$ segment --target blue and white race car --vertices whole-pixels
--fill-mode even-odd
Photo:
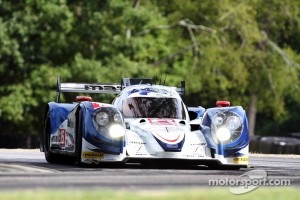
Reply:
[[[123,78],[120,84],[61,83],[60,76],[57,82],[57,93],[56,102],[49,102],[46,107],[44,132],[41,137],[41,149],[45,154],[47,162],[54,163],[69,159],[73,159],[78,164],[123,163],[136,163],[147,164],[156,163],[160,164],[167,163],[187,165],[202,165],[214,168],[232,168],[236,169],[249,166],[248,156],[249,152],[249,145],[248,124],[245,110],[240,106],[232,106],[226,101],[218,101],[216,107],[207,109],[200,107],[187,107],[181,97],[185,91],[185,82],[183,81],[180,87],[172,87],[152,84],[152,79],[137,79]],[[76,102],[68,103],[59,103],[61,92],[86,93],[111,93],[117,95],[110,104],[99,102],[94,102],[90,96],[76,96]]]

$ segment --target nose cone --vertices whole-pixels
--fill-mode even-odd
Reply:
[[[153,120],[153,119],[148,121],[151,122],[147,125],[150,125],[145,129],[153,135],[156,140],[165,151],[181,151],[182,147],[184,143],[185,136],[185,132],[180,126],[180,125],[173,120],[171,119],[159,119]]]
[[[185,134],[188,130],[186,125],[181,123],[180,124],[181,120],[160,118],[150,118],[146,119],[137,119],[132,121],[131,124],[130,129],[138,134],[140,133],[144,133],[151,134],[161,147],[166,151],[180,152],[183,146],[185,139]]]
[[[179,127],[174,126],[170,126],[168,127],[154,127],[149,129],[149,133],[150,132],[158,139],[162,142],[169,144],[176,144],[182,141],[184,137],[184,131],[179,128]]]

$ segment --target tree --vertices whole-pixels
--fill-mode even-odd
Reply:
[[[132,1],[95,1],[79,2],[59,0],[43,1],[28,0],[15,2],[5,1],[1,8],[0,29],[0,79],[1,83],[0,90],[0,112],[2,124],[2,132],[23,134],[25,129],[32,134],[40,133],[43,124],[41,121],[46,103],[53,100],[55,96],[55,85],[57,76],[61,75],[64,81],[101,82],[119,82],[121,77],[154,76],[157,69],[148,67],[147,63],[151,62],[168,50],[164,43],[164,38],[162,34],[150,34],[138,37],[138,32],[148,27],[163,23],[164,18],[160,16],[157,8],[150,3],[146,3],[138,9],[132,6]],[[129,35],[127,29],[132,30]],[[67,102],[72,100],[66,97]],[[130,36],[136,33],[136,37]]]
[[[287,93],[286,91],[297,90],[297,82],[299,82],[299,65],[291,59],[292,52],[288,50],[285,46],[278,46],[281,44],[287,44],[290,40],[289,36],[294,35],[293,30],[298,30],[297,22],[299,14],[299,3],[291,2],[285,3],[276,0],[272,1],[215,1],[215,3],[187,1],[184,7],[181,7],[181,3],[176,1],[172,6],[167,6],[163,7],[164,11],[168,15],[168,19],[177,20],[182,27],[181,32],[172,30],[176,38],[181,38],[182,41],[173,46],[183,49],[188,43],[192,47],[188,51],[184,51],[176,57],[170,56],[173,58],[173,62],[168,61],[168,65],[165,70],[167,73],[171,71],[178,76],[180,73],[190,81],[193,86],[189,88],[193,98],[199,100],[204,98],[204,105],[208,105],[208,100],[211,101],[211,97],[227,99],[232,99],[234,103],[246,106],[248,101],[248,110],[250,135],[254,135],[255,130],[256,112],[261,112],[270,113],[273,119],[278,119],[284,115],[285,111],[285,101]],[[268,19],[269,15],[281,22],[280,27],[272,26],[277,34],[270,38],[268,34],[270,27],[266,27],[259,20],[262,16]],[[279,16],[277,11],[283,3],[285,9]],[[174,29],[174,20],[169,27]],[[278,41],[283,38],[288,42]],[[268,5],[272,5],[271,13]],[[174,41],[175,37],[170,40]],[[286,11],[293,11],[290,13]]]
[[[0,98],[1,117],[2,123],[5,124],[6,132],[20,133],[24,134],[24,130],[36,133],[39,131],[35,128],[37,119],[40,119],[41,109],[40,105],[48,99],[50,95],[47,90],[52,84],[50,75],[59,74],[62,69],[59,68],[61,61],[64,57],[67,49],[66,38],[66,34],[71,30],[72,14],[68,9],[64,1],[42,1],[28,0],[26,1],[2,1],[0,11],[1,15],[0,20],[0,84],[0,90],[1,100]]]
[[[291,119],[287,112],[291,112],[300,105],[299,80],[299,22],[299,2],[294,1],[282,2],[278,0],[235,1],[231,0],[213,1],[184,1],[184,7],[181,0],[164,1],[118,0],[103,1],[39,0],[0,1],[0,116],[2,123],[0,127],[1,132],[22,134],[26,133],[37,134],[43,129],[41,119],[47,102],[54,100],[56,78],[60,75],[64,81],[91,82],[119,82],[121,77],[151,77],[168,85],[178,85],[181,80],[187,80],[187,104],[213,107],[217,99],[230,100],[233,105],[241,105],[246,108],[249,114],[251,135],[254,134],[256,112],[263,122],[267,118],[278,121],[286,128],[285,122]],[[66,95],[62,100],[72,101],[74,97]],[[107,101],[109,97],[100,96],[99,100]],[[257,129],[265,130],[262,124]]]

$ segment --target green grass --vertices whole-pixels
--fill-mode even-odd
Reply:
[[[207,188],[201,188],[185,189],[177,190],[179,189],[157,190],[140,190],[136,191],[132,190],[129,191],[125,190],[106,190],[102,189],[96,190],[97,189],[85,190],[70,189],[62,190],[47,190],[39,189],[35,190],[5,191],[0,191],[0,199],[3,200],[70,200],[100,200],[107,199],[111,200],[118,199],[132,200],[136,199],[155,200],[183,200],[187,199],[198,200],[206,200],[210,199],[214,200],[237,199],[246,200],[261,199],[266,200],[270,199],[287,200],[299,199],[299,188],[295,187],[259,188],[246,194],[238,195],[231,194],[228,188],[222,188],[211,187]]]

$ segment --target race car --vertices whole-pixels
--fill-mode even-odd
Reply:
[[[45,110],[44,131],[41,137],[41,151],[45,153],[46,161],[52,163],[62,162],[69,159],[73,160],[78,164],[124,163],[159,164],[168,163],[182,165],[201,165],[213,168],[226,168],[237,169],[249,166],[249,143],[248,124],[245,110],[240,106],[231,106],[229,101],[217,101],[216,107],[206,109],[200,106],[196,107],[187,107],[182,99],[185,94],[185,84],[183,80],[180,87],[173,87],[153,84],[152,79],[128,78],[122,78],[121,84],[83,83],[62,83],[58,76],[56,101],[48,103]],[[90,96],[76,96],[75,102],[67,103],[60,103],[60,95],[64,92],[68,92],[86,94],[90,93],[103,94],[116,94],[111,103],[94,102]]]

